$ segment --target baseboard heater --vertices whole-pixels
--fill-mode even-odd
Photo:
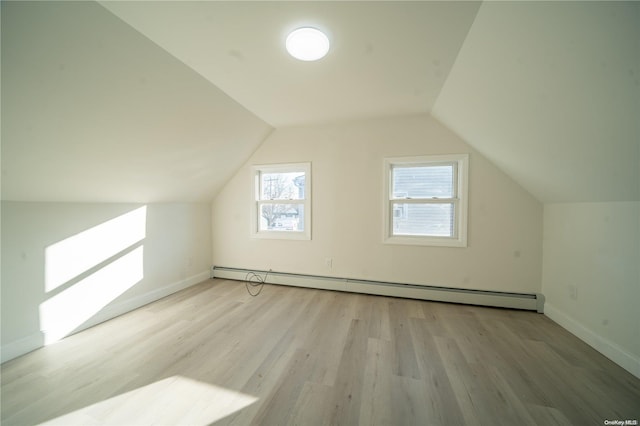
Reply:
[[[543,313],[544,307],[544,295],[537,293],[517,293],[453,288],[413,284],[324,276],[237,268],[213,266],[211,277],[243,281],[247,278],[247,274],[253,272],[263,277],[267,276],[266,283],[274,284],[322,289],[397,297],[485,306],[530,310]]]

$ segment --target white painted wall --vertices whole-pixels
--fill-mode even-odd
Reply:
[[[364,121],[347,124],[285,128],[276,130],[227,184],[214,201],[212,209],[213,265],[398,282],[514,292],[539,292],[541,283],[542,205],[523,189],[435,119],[422,115]],[[382,243],[383,157],[391,156],[446,154],[470,153],[468,248],[453,248],[386,245]],[[263,240],[250,238],[251,165],[311,161],[313,186],[312,241]],[[333,259],[332,269],[325,265],[325,258]]]
[[[2,361],[7,360],[41,346],[44,342],[39,307],[46,301],[70,289],[78,288],[106,271],[132,249],[142,247],[141,280],[80,324],[78,328],[84,328],[128,311],[208,278],[211,253],[210,204],[147,204],[142,241],[116,253],[112,257],[87,270],[76,271],[73,278],[57,289],[47,292],[45,288],[45,250],[52,245],[91,229],[100,229],[101,224],[144,206],[144,204],[48,203],[2,202],[2,283]],[[87,251],[110,244],[118,233],[117,228],[86,245]],[[71,264],[77,266],[84,254],[82,249],[70,256]],[[79,300],[74,306],[75,310],[87,304],[90,300]],[[124,280],[109,280],[105,285],[110,286],[120,285]],[[100,289],[92,288],[91,295],[99,294]]]
[[[640,378],[640,320],[637,313],[640,300],[640,202],[613,202],[609,203],[582,203],[550,204],[544,205],[544,235],[543,280],[542,291],[546,298],[545,313],[552,319],[635,375]]]

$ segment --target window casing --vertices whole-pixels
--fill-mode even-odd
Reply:
[[[388,158],[384,160],[384,243],[395,244],[460,247],[467,247],[467,216],[468,154]]]
[[[292,164],[260,165],[252,167],[253,187],[251,214],[251,235],[255,238],[294,239],[311,240],[311,163],[296,163]]]

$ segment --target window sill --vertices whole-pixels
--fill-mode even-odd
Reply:
[[[258,239],[288,240],[311,240],[311,235],[307,232],[283,231],[264,231],[260,232],[255,232],[251,234],[251,238]]]
[[[386,237],[383,242],[384,244],[401,245],[433,246],[436,247],[454,247],[463,248],[467,247],[467,243],[466,239],[445,237],[433,237],[411,236],[392,236],[390,237]]]

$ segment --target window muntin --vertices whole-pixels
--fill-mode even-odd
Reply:
[[[466,198],[468,155],[390,158],[385,159],[385,181],[386,185],[385,216],[385,233],[384,239],[386,243],[448,246],[466,246]]]
[[[305,163],[293,164],[254,166],[252,170],[254,177],[254,205],[252,209],[252,236],[260,238],[299,239],[311,239],[310,204],[310,163]]]
[[[393,185],[392,190],[394,198],[431,198],[435,197],[444,198],[451,198],[455,195],[454,176],[455,164],[434,165],[425,166],[423,165],[393,165]]]
[[[304,200],[305,178],[305,171],[298,172],[270,172],[260,173],[261,200]]]
[[[280,232],[285,231],[304,232],[305,225],[304,220],[304,204],[285,204],[281,203],[259,202],[259,212],[260,216],[259,231],[273,231]]]
[[[393,203],[394,213],[398,207],[407,213],[402,217],[393,216],[392,235],[413,236],[453,237],[455,233],[454,216],[454,205],[450,203]]]

